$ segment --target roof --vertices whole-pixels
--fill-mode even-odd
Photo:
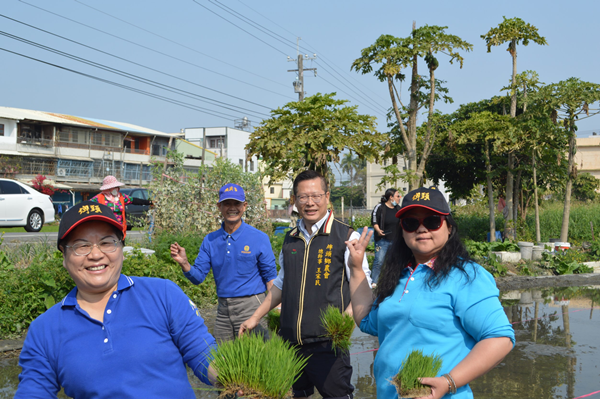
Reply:
[[[117,122],[92,118],[87,118],[64,114],[14,108],[0,106],[0,118],[19,120],[27,120],[54,123],[91,128],[99,128],[134,133],[139,133],[157,136],[172,137],[172,134],[166,133],[143,127],[123,122]]]

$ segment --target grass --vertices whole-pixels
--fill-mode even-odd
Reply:
[[[330,304],[321,314],[321,322],[327,332],[326,336],[331,339],[334,352],[338,348],[344,351],[349,351],[351,343],[350,338],[354,329],[355,325],[354,319],[349,314],[340,312],[338,308]]]
[[[248,334],[238,339],[221,343],[211,354],[213,360],[212,364],[218,374],[218,382],[225,388],[219,397],[223,398],[242,390],[246,397],[277,399],[292,398],[292,386],[308,360],[297,355],[297,349],[277,335],[265,342],[260,334]]]
[[[267,315],[267,323],[269,330],[275,333],[276,334],[278,333],[281,327],[280,318],[280,312],[274,309],[270,311],[269,311]]]
[[[392,384],[396,386],[399,395],[403,398],[411,398],[431,395],[431,387],[422,385],[419,381],[420,378],[425,378],[436,377],[441,369],[442,365],[442,360],[440,356],[435,354],[428,355],[424,355],[422,350],[412,350],[405,358],[402,362],[401,368],[398,374],[392,379]]]

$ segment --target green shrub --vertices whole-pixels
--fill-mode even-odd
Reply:
[[[56,250],[53,255],[42,261],[33,263],[27,268],[17,268],[9,262],[4,251],[0,251],[0,300],[2,304],[0,312],[0,338],[14,338],[23,334],[33,320],[67,295],[74,285],[72,280],[63,266],[61,253]]]

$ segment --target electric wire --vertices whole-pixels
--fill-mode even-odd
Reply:
[[[148,79],[114,68],[80,57],[29,40],[0,30],[0,35],[7,37],[38,48],[60,55],[85,64],[131,79],[155,87],[190,98],[198,99],[200,101],[205,101],[202,96]],[[247,109],[243,109],[248,113],[252,113],[259,117],[269,115]],[[239,112],[239,110],[244,108],[232,108],[220,105],[221,107],[235,112]]]
[[[243,21],[266,34],[279,41],[290,46],[295,47],[295,43],[249,18],[229,7],[221,3],[217,0],[207,0],[212,4],[214,4],[230,14]],[[355,90],[341,80],[332,75],[337,80],[354,93],[360,96],[357,91],[363,95],[363,100],[368,99],[374,107],[384,108],[380,104],[376,103],[373,99],[357,87],[340,73],[324,59],[323,62],[343,79],[347,81],[352,86],[354,86]],[[311,51],[303,46],[300,46],[302,49],[311,53],[316,53]],[[341,90],[337,86],[333,85],[336,89]],[[375,112],[385,112],[380,110]],[[257,14],[262,15],[257,12]],[[322,68],[327,69],[322,66]]]
[[[212,10],[196,1],[197,0],[191,0],[199,6],[202,7],[208,11],[229,23],[246,33],[251,36],[285,56],[287,56],[287,54],[286,53],[270,44],[256,36],[244,29]]]
[[[176,76],[144,65],[99,49],[68,38],[51,32],[12,18],[0,13],[0,17],[2,17],[26,26],[76,44],[112,57],[144,68],[181,81],[212,91],[214,90],[202,85]],[[246,110],[245,108],[236,106],[234,105],[207,97],[198,95],[198,96],[219,104],[228,105],[242,110]],[[273,108],[236,97],[230,96],[236,99],[271,110]],[[218,92],[220,94],[224,93]]]
[[[95,80],[105,83],[131,91],[177,105],[223,119],[237,118],[237,116],[231,115],[208,109],[163,96],[125,85],[112,81],[78,71],[55,64],[32,57],[0,47],[0,50],[10,53],[57,68],[63,70]],[[217,115],[218,113],[222,115]]]
[[[176,60],[189,65],[224,77],[238,82],[282,97],[289,98],[289,96],[273,91],[257,85],[254,85],[245,81],[234,78],[227,75],[216,72],[196,64],[149,47],[99,29],[72,19],[35,5],[29,3],[23,0],[18,1],[30,6],[80,25],[120,40],[159,54]],[[231,97],[235,97],[213,89],[212,90]]]
[[[219,59],[210,55],[197,50],[198,49],[193,48],[161,35],[137,25],[118,17],[106,12],[84,3],[80,0],[73,0],[76,2],[84,6],[131,26],[150,34],[177,45],[201,55],[226,65],[239,70],[276,84],[287,88],[288,86],[282,83],[260,75],[242,68],[238,66]]]
[[[237,1],[268,21],[272,23],[288,33],[297,37],[297,35],[278,24],[274,21],[270,19],[246,4],[240,0]],[[327,61],[327,57],[323,56],[315,49],[312,50],[303,46],[300,46],[301,49],[309,53],[319,53],[319,57]],[[379,94],[373,91],[372,89],[358,81],[356,82],[375,95],[379,97]],[[336,69],[342,69],[332,66],[330,66],[334,71],[342,76]],[[361,90],[357,88],[364,95],[368,97],[368,95]],[[349,79],[345,77],[342,78],[346,80],[351,83]],[[312,46],[308,42],[304,41],[307,45]],[[383,107],[379,103],[378,106]],[[277,35],[281,37],[283,36]],[[325,64],[329,65],[328,63]],[[219,1],[215,0],[213,1]]]

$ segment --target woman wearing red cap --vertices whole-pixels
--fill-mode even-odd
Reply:
[[[370,238],[365,229],[360,239],[347,243],[351,253],[351,271],[350,288],[355,320],[362,331],[378,337],[380,345],[374,364],[378,398],[397,397],[396,389],[390,382],[400,369],[403,359],[414,349],[420,349],[425,354],[438,354],[443,360],[440,376],[420,379],[422,383],[431,387],[433,392],[426,399],[453,398],[474,398],[468,383],[492,369],[509,353],[514,344],[514,332],[498,299],[499,292],[492,277],[484,268],[470,260],[469,255],[459,238],[457,225],[450,213],[450,209],[443,195],[435,187],[414,189],[404,197],[402,206],[396,215],[400,220],[395,238],[389,249],[375,293],[375,303],[361,265],[360,260]]]
[[[124,236],[126,235],[127,225],[125,211],[125,206],[129,204],[138,205],[152,205],[152,201],[138,198],[133,198],[121,193],[119,187],[126,185],[120,182],[113,176],[109,175],[104,178],[102,186],[100,187],[101,193],[93,197],[91,200],[107,206],[111,209],[122,226]]]

